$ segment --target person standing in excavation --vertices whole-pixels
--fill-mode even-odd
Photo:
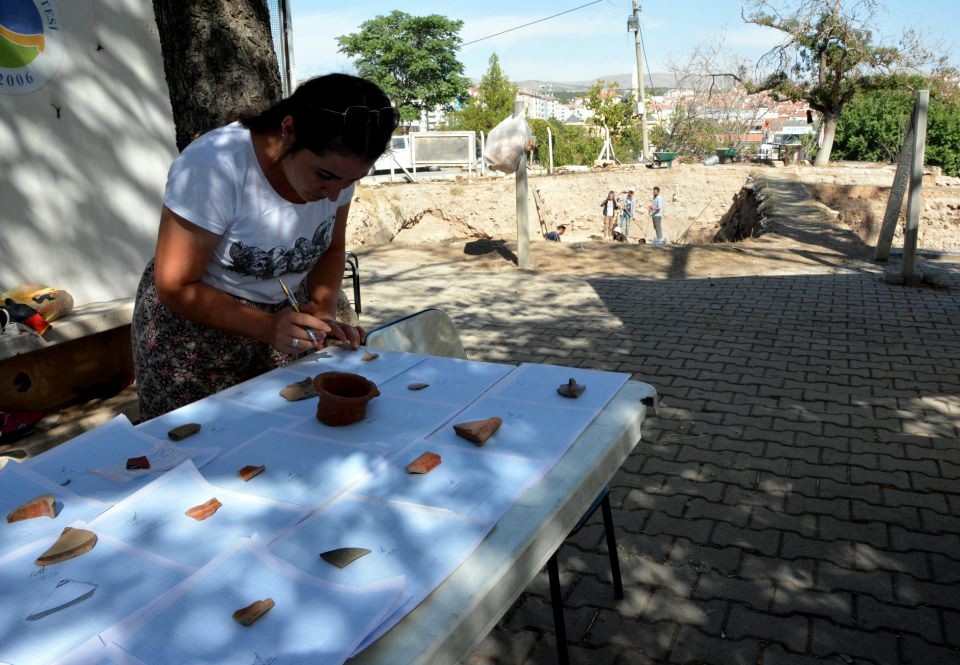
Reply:
[[[601,204],[603,220],[603,238],[613,240],[613,235],[614,219],[619,206],[617,201],[615,192],[611,190]]]
[[[658,186],[653,187],[653,196],[652,203],[647,207],[654,227],[655,235],[653,243],[657,245],[665,244],[666,240],[663,234],[662,229],[663,211],[664,201]]]

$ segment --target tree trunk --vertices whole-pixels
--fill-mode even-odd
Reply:
[[[266,0],[153,0],[176,130],[177,147],[182,150],[197,136],[234,119],[240,112],[264,109],[281,98],[281,85],[277,61],[273,46]]]
[[[823,117],[823,140],[815,159],[814,166],[828,166],[839,118],[838,115],[825,115]]]

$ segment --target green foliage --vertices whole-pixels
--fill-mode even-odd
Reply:
[[[543,166],[547,165],[549,160],[548,147],[547,127],[549,126],[553,137],[553,160],[555,166],[572,165],[592,165],[601,151],[603,144],[603,138],[591,134],[586,127],[575,125],[565,125],[556,119],[545,120],[541,119],[528,119],[528,123],[536,139],[536,147],[534,151],[534,159]]]
[[[895,162],[909,124],[917,90],[924,88],[931,89],[924,163],[941,167],[946,174],[957,175],[960,167],[960,96],[955,86],[940,79],[927,79],[917,76],[901,80],[901,85],[895,89],[865,91],[857,94],[842,112],[834,147],[834,154],[837,158],[856,161]]]
[[[669,130],[662,127],[655,127],[651,133],[651,143],[657,146],[660,150],[676,152],[679,157],[688,157],[694,159],[699,159],[714,154],[715,149],[722,147],[728,147],[719,139],[724,135],[723,129],[717,121],[692,114],[683,106],[679,105],[670,116]]]
[[[403,120],[409,122],[419,118],[421,111],[431,110],[439,105],[448,107],[456,100],[464,99],[467,94],[467,81],[463,76],[463,66],[455,56],[461,42],[459,32],[463,25],[462,21],[449,19],[441,15],[413,16],[400,11],[394,11],[386,16],[378,16],[361,24],[359,32],[338,37],[339,51],[353,58],[359,75],[375,82],[383,89],[400,110]]]
[[[829,159],[835,130],[843,109],[860,92],[882,89],[890,86],[892,80],[887,72],[914,67],[932,57],[920,47],[917,36],[910,32],[904,34],[899,47],[875,44],[870,26],[877,3],[873,0],[802,0],[792,6],[792,14],[780,13],[772,0],[752,0],[753,12],[743,14],[746,22],[776,29],[786,34],[786,42],[769,53],[764,62],[772,65],[772,71],[763,81],[746,85],[750,92],[768,91],[775,99],[804,100],[822,116],[826,131],[823,152],[817,156],[817,165],[825,165]]]
[[[608,83],[599,79],[594,85],[589,88],[586,95],[585,106],[595,113],[592,122],[609,129],[612,139],[616,140],[632,122],[635,116],[632,105],[629,101],[625,101],[617,83]]]
[[[519,88],[505,76],[500,66],[498,57],[495,53],[490,56],[488,69],[481,79],[476,96],[469,99],[461,110],[451,114],[446,127],[450,129],[470,130],[488,133],[500,122],[513,113],[514,104]]]

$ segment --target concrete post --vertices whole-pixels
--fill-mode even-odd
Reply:
[[[516,189],[518,268],[523,269],[528,269],[530,264],[529,253],[529,224],[527,168],[526,151],[526,145],[524,145],[516,172]],[[523,102],[519,99],[515,101],[513,117],[523,119]]]
[[[649,163],[650,159],[649,140],[646,114],[645,99],[645,87],[643,79],[643,51],[642,38],[639,26],[639,9],[636,0],[633,0],[633,18],[636,24],[635,37],[635,45],[638,79],[638,111],[641,117],[641,125],[643,158],[644,162]]]
[[[913,142],[913,149],[911,174],[908,201],[906,225],[904,234],[903,269],[904,282],[909,285],[919,282],[920,276],[915,273],[915,261],[921,203],[921,195],[927,119],[929,100],[929,90],[920,90],[917,95]]]

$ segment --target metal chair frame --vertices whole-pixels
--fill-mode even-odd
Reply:
[[[359,261],[357,256],[353,252],[347,251],[345,254],[345,261],[344,280],[348,277],[351,279],[353,291],[354,307],[357,314],[361,313],[360,275],[359,268]]]

